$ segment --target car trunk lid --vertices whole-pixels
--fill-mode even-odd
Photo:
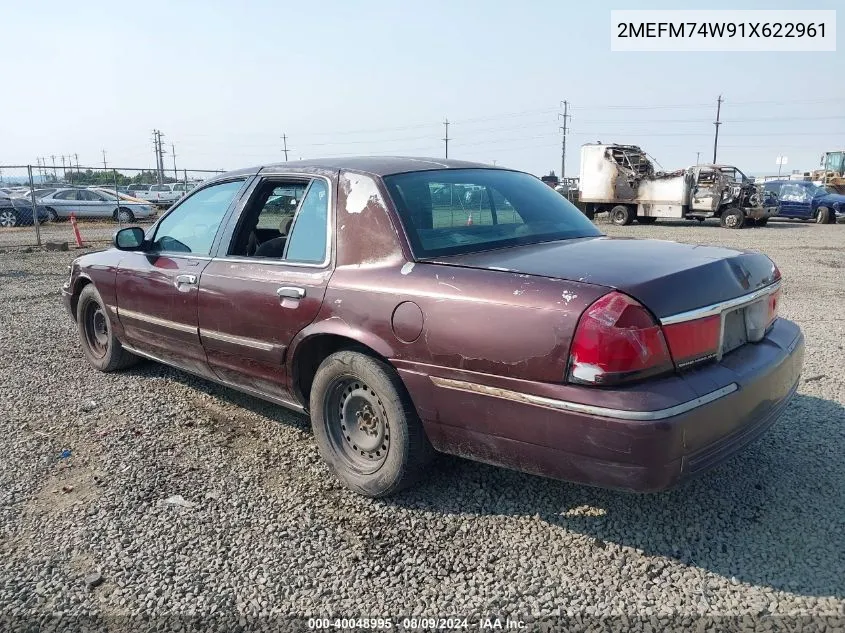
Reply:
[[[558,241],[435,258],[431,261],[441,264],[521,273],[606,286],[628,294],[642,303],[660,319],[745,296],[774,283],[777,269],[769,258],[762,254],[719,247],[691,245],[659,240],[598,237]]]

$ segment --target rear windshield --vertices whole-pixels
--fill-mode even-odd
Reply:
[[[524,173],[494,169],[452,169],[415,172],[385,176],[384,180],[405,226],[416,257],[424,258],[486,250],[517,245],[602,235],[599,230],[568,200],[533,176]]]

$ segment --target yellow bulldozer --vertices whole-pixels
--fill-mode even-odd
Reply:
[[[820,163],[821,168],[804,174],[805,178],[819,184],[824,185],[837,193],[845,194],[845,150],[834,151],[826,152],[822,155]]]

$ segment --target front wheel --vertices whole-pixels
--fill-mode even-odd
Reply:
[[[820,207],[817,212],[816,216],[815,221],[820,224],[825,224],[829,223],[830,213],[829,209],[826,207]]]
[[[728,208],[723,211],[720,218],[721,227],[733,229],[741,229],[745,224],[745,216],[741,209],[735,208]]]
[[[137,362],[138,358],[124,349],[121,343],[114,335],[105,304],[93,284],[89,284],[81,291],[77,304],[76,316],[78,330],[83,351],[89,362],[97,369],[103,372],[110,372],[128,367]]]
[[[54,223],[59,221],[59,217],[55,209],[47,207],[49,208],[46,209],[49,216],[49,220]]]
[[[632,222],[634,217],[629,208],[623,205],[615,205],[610,211],[610,218],[612,223],[617,226],[630,225]]]
[[[344,350],[331,355],[322,362],[313,381],[310,394],[310,412],[316,443],[323,459],[338,478],[350,489],[368,497],[383,497],[391,495],[414,483],[434,454],[420,420],[400,378],[392,368],[382,361],[358,352]]]

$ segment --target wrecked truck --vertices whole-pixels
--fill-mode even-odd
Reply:
[[[646,153],[639,146],[595,143],[583,145],[581,149],[580,184],[580,201],[585,214],[592,220],[596,213],[609,212],[611,222],[617,225],[629,225],[636,219],[638,223],[651,224],[659,218],[692,219],[702,222],[708,218],[719,218],[723,227],[736,229],[751,225],[764,226],[770,217],[777,214],[777,203],[768,196],[761,185],[757,185],[737,168],[729,165],[703,164],[671,172],[657,171]]]

